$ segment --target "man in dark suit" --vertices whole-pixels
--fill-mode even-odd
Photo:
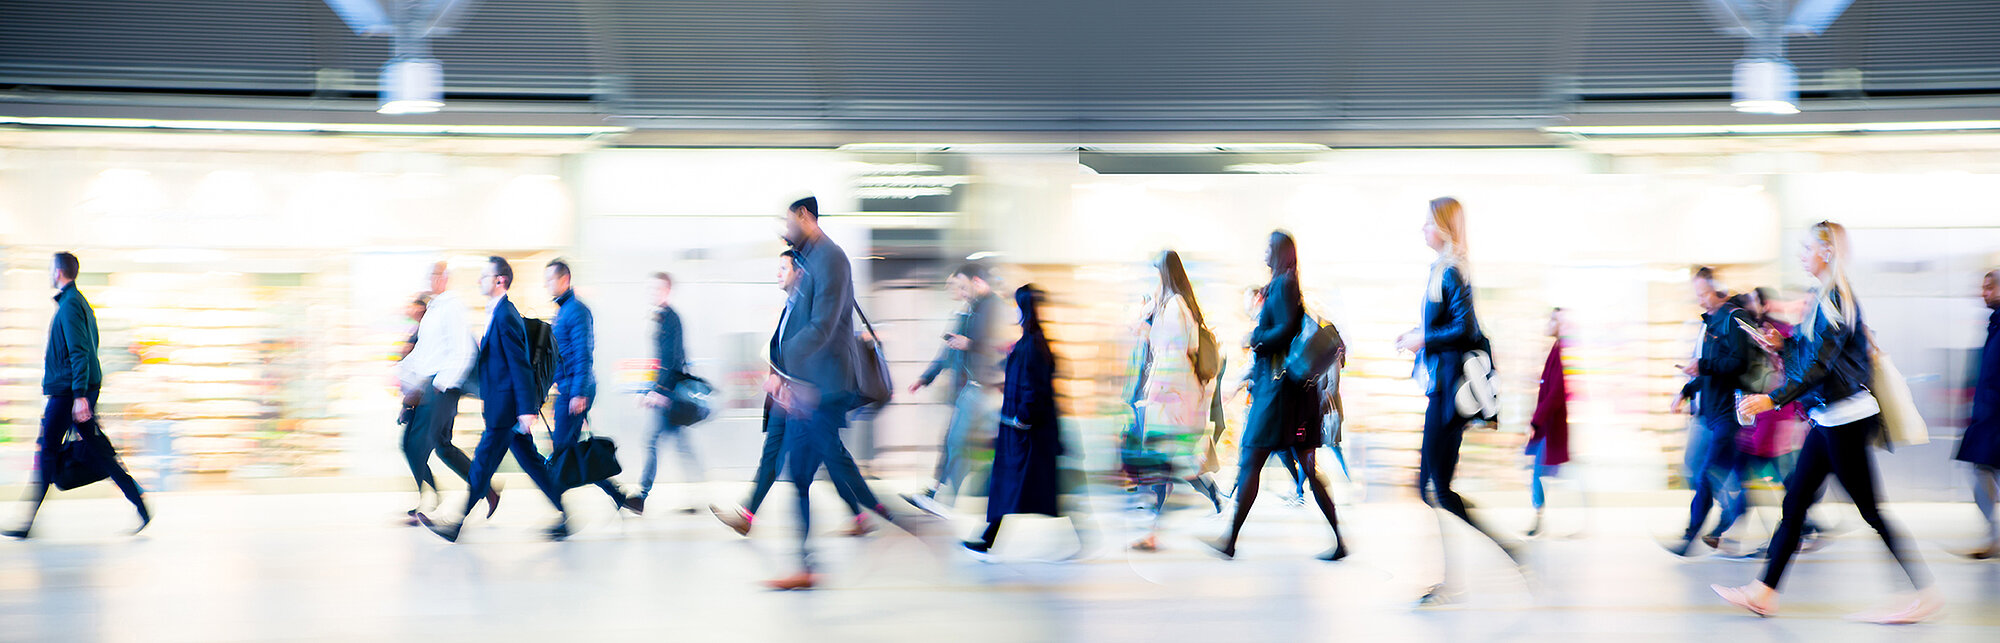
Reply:
[[[529,361],[524,320],[507,296],[515,275],[506,259],[493,255],[481,275],[480,290],[490,299],[488,328],[476,352],[475,365],[487,425],[473,456],[471,486],[459,523],[441,523],[420,512],[417,517],[430,530],[449,541],[456,542],[465,516],[469,516],[476,503],[491,490],[493,474],[502,459],[510,449],[519,465],[564,517],[546,533],[553,540],[565,539],[569,533],[560,489],[555,486],[545,460],[537,451],[530,432],[548,391],[536,389]]]
[[[73,430],[78,434],[88,464],[107,474],[137,510],[140,522],[135,534],[150,524],[150,514],[139,486],[111,452],[96,419],[97,402],[104,375],[98,358],[99,334],[93,309],[74,283],[80,272],[80,260],[70,252],[55,253],[51,271],[51,284],[58,292],[45,355],[42,389],[47,398],[37,457],[38,474],[27,495],[28,515],[21,527],[0,533],[11,538],[28,538],[35,517],[59,466],[56,459],[65,436]]]
[[[776,590],[810,589],[815,583],[809,539],[810,485],[823,464],[837,486],[845,485],[861,504],[894,521],[868,488],[839,434],[856,402],[858,390],[855,368],[858,359],[853,320],[856,308],[849,256],[820,229],[817,199],[809,197],[793,203],[785,217],[785,238],[799,252],[800,282],[787,301],[773,353],[775,373],[766,381],[767,390],[786,416],[785,450],[791,479],[797,487],[802,567],[799,573],[767,583]]]

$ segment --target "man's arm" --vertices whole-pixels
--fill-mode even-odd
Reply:
[[[517,310],[510,310],[493,320],[499,329],[490,341],[498,342],[498,346],[493,347],[501,360],[515,391],[518,415],[528,416],[537,414],[546,391],[534,391],[533,375],[526,351],[524,322]]]
[[[95,358],[95,348],[89,336],[85,316],[87,312],[82,303],[72,300],[60,306],[57,319],[62,324],[65,343],[64,351],[71,374],[71,392],[81,400],[89,388],[89,365]]]

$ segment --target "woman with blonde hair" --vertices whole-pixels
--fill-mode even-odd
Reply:
[[[1740,415],[1753,416],[1792,402],[1803,401],[1811,425],[1795,469],[1785,484],[1782,520],[1768,548],[1769,555],[1761,581],[1739,587],[1710,586],[1725,600],[1765,618],[1777,611],[1777,587],[1799,545],[1806,515],[1828,474],[1835,476],[1866,523],[1878,533],[1917,591],[1914,597],[1897,609],[1877,614],[1857,614],[1856,618],[1884,624],[1917,623],[1937,613],[1942,603],[1930,588],[1931,578],[1921,561],[1880,513],[1870,443],[1883,428],[1879,403],[1870,391],[1873,369],[1871,338],[1846,272],[1851,259],[1845,229],[1839,224],[1825,220],[1813,226],[1800,254],[1803,266],[1821,283],[1808,304],[1796,335],[1784,343],[1786,382],[1772,393],[1746,396],[1737,404]]]
[[[1418,488],[1427,505],[1443,509],[1494,541],[1518,566],[1524,562],[1518,545],[1501,538],[1472,519],[1467,504],[1451,487],[1464,431],[1471,419],[1458,409],[1458,391],[1465,378],[1463,366],[1467,353],[1491,346],[1477,321],[1468,271],[1465,217],[1462,205],[1455,198],[1445,197],[1430,201],[1430,214],[1423,228],[1426,244],[1438,254],[1427,285],[1427,296],[1421,313],[1422,326],[1399,337],[1397,347],[1416,354],[1421,381],[1426,382],[1427,405],[1419,466]],[[1419,600],[1420,607],[1450,602],[1450,571],[1448,546],[1444,568],[1446,581],[1434,586]]]

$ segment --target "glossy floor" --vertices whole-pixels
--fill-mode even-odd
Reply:
[[[678,514],[660,493],[644,518],[618,518],[594,489],[571,492],[579,533],[566,543],[544,542],[538,532],[554,515],[533,492],[512,491],[494,521],[475,521],[457,546],[398,523],[408,494],[186,495],[154,498],[158,521],[141,537],[119,535],[133,520],[121,500],[55,500],[46,507],[33,540],[0,543],[0,639],[46,641],[420,640],[425,641],[1330,641],[1415,640],[2000,641],[2000,563],[1967,561],[1946,552],[1971,542],[1978,517],[1968,505],[1900,505],[1890,510],[1913,534],[1949,602],[1947,614],[1926,625],[1895,628],[1847,622],[1847,613],[1888,603],[1905,582],[1870,531],[1849,531],[1793,567],[1780,618],[1758,619],[1719,602],[1707,584],[1748,582],[1760,563],[1712,557],[1683,560],[1664,553],[1654,539],[1686,515],[1674,507],[1557,510],[1551,537],[1531,542],[1533,591],[1495,549],[1456,525],[1451,530],[1463,600],[1443,609],[1412,610],[1411,600],[1439,577],[1437,522],[1421,505],[1397,500],[1341,508],[1353,556],[1337,565],[1312,560],[1331,540],[1315,513],[1266,493],[1232,562],[1205,556],[1195,537],[1217,534],[1223,523],[1198,509],[1175,512],[1157,554],[1127,553],[1122,546],[1144,523],[1115,496],[1096,498],[1084,538],[1089,554],[1073,562],[1039,562],[1069,555],[1079,541],[1067,520],[1020,520],[1003,533],[998,563],[974,562],[955,541],[978,528],[977,518],[909,521],[916,534],[891,527],[859,540],[830,533],[846,526],[841,509],[825,488],[816,513],[825,588],[812,592],[765,592],[757,582],[792,571],[796,559],[790,495],[774,493],[751,539],[739,538],[706,514]],[[1516,510],[1484,513],[1496,526],[1519,531],[1528,516]],[[1853,530],[1860,522],[1836,505],[1827,519]],[[733,497],[740,487],[718,484],[708,491]]]

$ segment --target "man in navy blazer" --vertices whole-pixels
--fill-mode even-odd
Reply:
[[[514,281],[513,269],[504,258],[492,256],[480,277],[480,291],[489,297],[489,323],[476,353],[475,364],[487,426],[475,451],[471,471],[471,488],[459,523],[440,523],[419,512],[418,517],[430,530],[449,541],[456,542],[464,517],[470,515],[477,501],[491,491],[493,474],[510,448],[518,464],[565,518],[546,532],[553,541],[565,538],[569,535],[561,491],[554,483],[545,460],[537,451],[530,432],[548,391],[536,389],[530,367],[524,319],[506,295]]]

